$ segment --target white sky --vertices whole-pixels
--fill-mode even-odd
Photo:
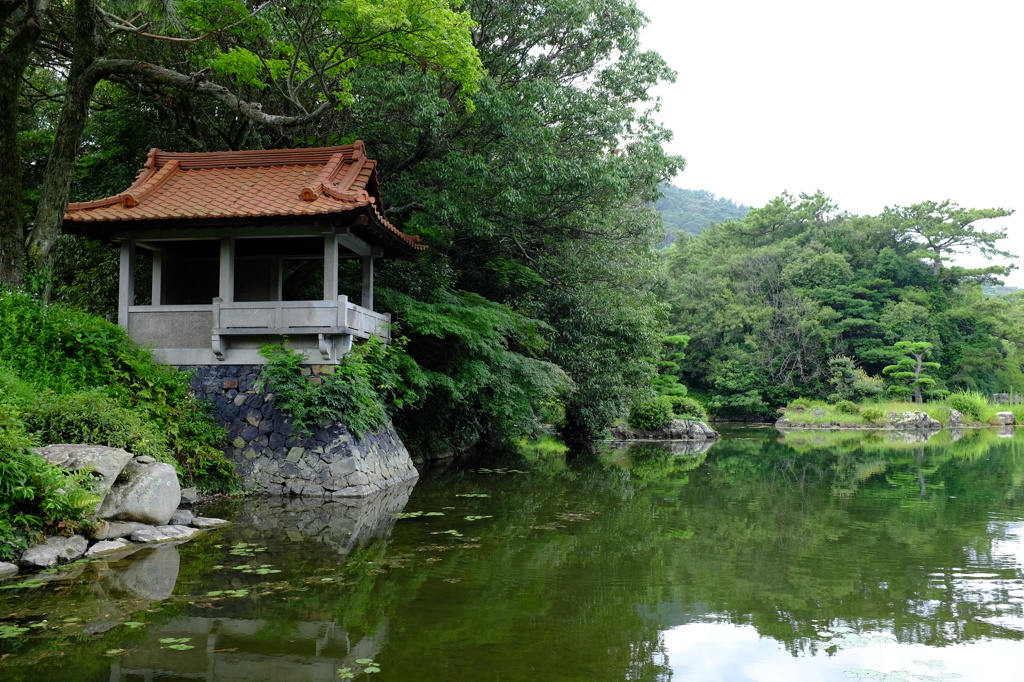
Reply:
[[[854,3],[816,0],[636,0],[651,20],[641,39],[644,47],[659,52],[678,73],[677,83],[656,90],[663,101],[661,120],[676,134],[668,149],[687,158],[687,169],[673,181],[680,187],[705,190],[756,208],[787,189],[790,193],[825,191],[841,209],[860,214],[878,214],[887,206],[948,199],[966,207],[1018,209],[1017,216],[978,224],[983,229],[1006,227],[1009,236],[1000,246],[1024,258],[1024,119],[1021,104],[1024,94],[1024,3],[1007,0],[862,0]],[[1024,267],[1010,275],[1006,283],[1024,288]]]

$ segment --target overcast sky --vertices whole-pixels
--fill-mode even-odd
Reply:
[[[825,191],[841,209],[860,214],[879,214],[886,206],[949,199],[965,207],[1018,209],[1015,217],[980,223],[981,227],[1006,227],[1010,237],[1000,245],[1024,258],[1024,119],[1021,103],[1024,92],[1024,4],[1010,0],[903,0],[840,2],[812,0],[636,0],[651,22],[641,37],[644,47],[659,52],[678,73],[677,83],[656,90],[663,101],[661,119],[676,134],[669,150],[686,158],[686,169],[673,182],[683,188],[702,189],[747,205],[760,206],[787,189],[790,193]],[[1024,288],[1024,266],[1006,282]]]

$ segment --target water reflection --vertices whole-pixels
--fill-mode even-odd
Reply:
[[[0,641],[0,678],[66,681],[66,661],[73,660],[80,680],[329,680],[361,658],[380,662],[377,680],[584,680],[844,680],[852,669],[912,675],[973,674],[985,668],[965,663],[974,655],[994,670],[1014,664],[1024,631],[1024,446],[997,430],[968,430],[920,439],[868,433],[788,433],[735,430],[709,448],[691,452],[668,443],[605,444],[585,453],[505,454],[425,472],[416,487],[397,488],[365,501],[252,498],[216,512],[233,517],[234,525],[187,544],[83,568],[80,576],[0,599],[0,622],[26,627],[45,612],[53,622],[89,611],[84,622],[115,625],[89,636],[61,624]],[[59,637],[74,643],[58,661]],[[171,649],[181,639],[190,649]]]

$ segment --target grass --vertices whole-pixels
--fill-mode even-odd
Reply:
[[[885,417],[891,412],[926,412],[928,416],[944,425],[949,421],[949,408],[945,401],[927,402],[923,404],[893,400],[882,402],[869,402],[858,404],[853,407],[854,411],[844,411],[822,400],[811,400],[801,399],[792,401],[785,409],[785,418],[793,422],[802,422],[806,424],[825,424],[829,423],[850,424],[887,423]],[[991,417],[994,422],[996,412],[994,408]]]

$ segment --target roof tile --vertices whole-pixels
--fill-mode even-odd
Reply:
[[[100,226],[68,229],[75,223],[102,223],[134,221],[272,216],[325,215],[359,211],[370,215],[377,228],[397,239],[403,251],[414,252],[424,249],[417,237],[403,233],[387,221],[379,209],[378,183],[375,177],[376,162],[366,158],[364,144],[359,141],[351,145],[308,149],[194,153],[169,153],[153,148],[132,186],[117,195],[96,201],[69,204],[64,217],[66,231],[89,233],[104,229]]]

